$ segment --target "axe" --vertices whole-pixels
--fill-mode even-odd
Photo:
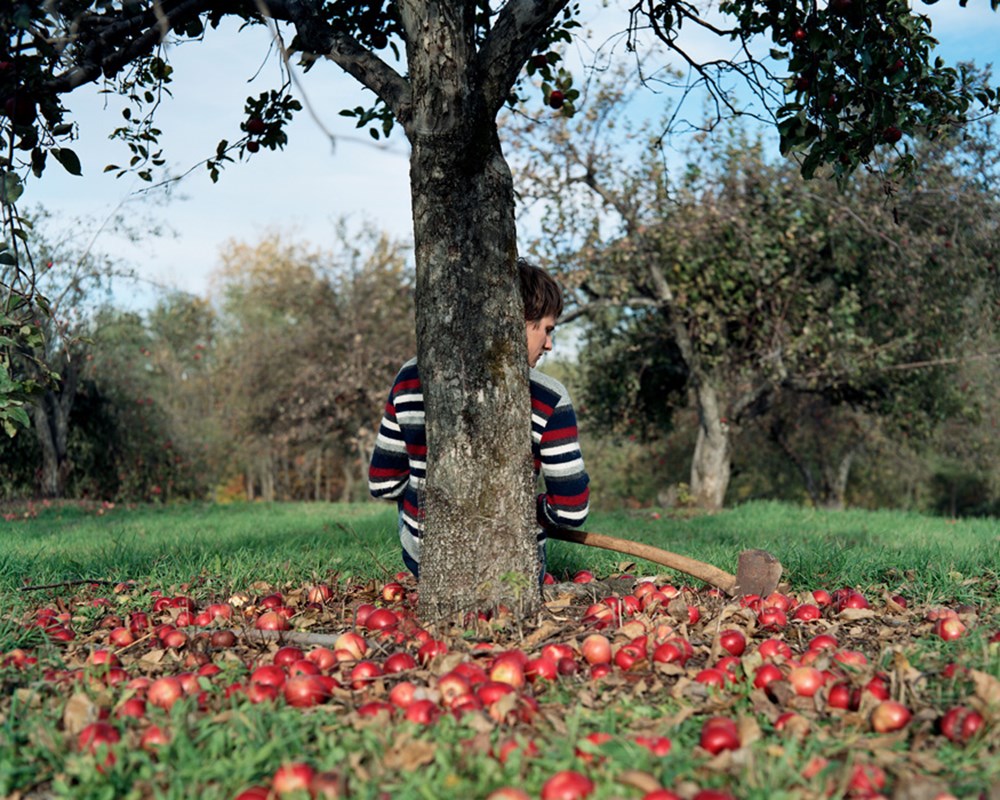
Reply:
[[[597,533],[560,527],[545,529],[549,538],[611,550],[650,561],[687,574],[713,586],[731,596],[754,594],[763,597],[776,590],[782,571],[782,566],[776,557],[766,551],[757,548],[740,552],[736,574],[732,575],[712,565],[678,554],[645,544]]]

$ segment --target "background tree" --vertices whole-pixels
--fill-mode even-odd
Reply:
[[[797,180],[791,163],[765,161],[760,144],[739,133],[691,156],[679,177],[670,172],[656,147],[642,150],[640,134],[619,135],[612,126],[622,94],[612,91],[569,131],[556,128],[537,138],[533,124],[524,128],[526,195],[549,202],[545,230],[572,232],[545,236],[538,246],[555,263],[567,265],[566,281],[575,291],[576,313],[594,314],[582,356],[588,367],[587,408],[615,428],[662,429],[686,388],[698,412],[698,430],[689,478],[694,503],[709,509],[721,507],[729,483],[734,430],[768,412],[771,435],[799,471],[815,503],[842,506],[850,467],[872,429],[871,413],[913,432],[956,410],[960,399],[953,384],[954,354],[978,324],[995,325],[993,266],[998,239],[991,223],[997,196],[978,171],[960,163],[992,140],[987,129],[967,138],[945,136],[917,151],[928,167],[886,198],[884,177],[860,174],[844,181],[845,193],[819,181],[807,185]],[[823,441],[833,445],[833,420],[842,435],[814,467],[807,462],[821,455],[814,438],[790,435],[808,418],[824,421]],[[957,286],[967,286],[966,300],[954,302]]]
[[[526,595],[509,587],[504,575],[537,573],[531,497],[527,379],[523,318],[516,282],[513,187],[494,120],[531,57],[549,104],[570,110],[575,92],[551,48],[575,23],[567,0],[512,0],[495,8],[483,2],[456,5],[427,0],[382,4],[335,2],[320,7],[297,0],[234,3],[230,0],[143,0],[125,3],[92,0],[66,7],[38,1],[3,8],[3,136],[10,144],[3,177],[7,229],[16,228],[15,204],[27,169],[40,174],[50,154],[72,173],[81,170],[77,156],[65,145],[74,132],[59,98],[82,84],[101,79],[134,103],[120,132],[133,153],[131,166],[146,175],[161,161],[152,113],[170,72],[161,44],[167,36],[194,40],[225,15],[275,26],[282,51],[298,51],[309,65],[331,59],[377,95],[374,107],[355,110],[362,124],[401,125],[411,145],[411,177],[417,281],[416,325],[430,446],[424,504],[428,514],[420,601],[427,618],[477,605],[519,600],[525,613],[537,610],[541,593]],[[630,34],[641,24],[672,49],[680,50],[679,31],[700,26],[729,38],[748,40],[763,33],[790,51],[790,70],[808,62],[810,82],[819,92],[836,89],[838,103],[831,109],[821,101],[786,103],[775,110],[784,148],[804,150],[806,167],[829,163],[844,171],[868,158],[879,143],[962,116],[976,92],[958,73],[932,65],[930,27],[901,0],[835,4],[822,9],[798,0],[761,4],[745,0],[721,5],[733,22],[728,31],[702,18],[695,6],[655,1],[632,9]],[[238,152],[285,145],[283,123],[296,107],[283,88],[250,99]],[[751,62],[746,74],[765,97],[778,90],[773,74]],[[228,143],[221,143],[209,166],[213,171],[232,155]],[[405,54],[405,68],[396,71],[383,56]],[[905,65],[888,80],[883,70],[900,60]],[[979,101],[992,104],[996,95],[983,89]],[[293,35],[286,49],[282,25]]]
[[[412,280],[405,264],[405,247],[372,230],[351,233],[341,225],[337,250],[327,251],[287,243],[275,234],[253,246],[234,243],[224,255],[216,281],[223,300],[216,383],[231,441],[240,442],[247,495],[266,498],[307,496],[317,499],[360,499],[367,496],[366,470],[385,396],[405,353],[413,353]]]

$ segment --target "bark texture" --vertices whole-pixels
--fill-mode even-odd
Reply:
[[[540,605],[531,484],[530,413],[523,309],[518,288],[512,178],[500,147],[493,115],[478,84],[471,20],[455,11],[453,6],[421,3],[419,16],[404,7],[413,102],[406,130],[412,146],[411,179],[417,276],[416,311],[418,359],[425,400],[428,468],[422,500],[426,515],[420,575],[420,611],[425,622],[502,603],[517,606],[524,615],[534,613]]]
[[[731,475],[731,448],[728,422],[722,416],[718,395],[714,387],[704,381],[698,380],[695,388],[699,425],[690,478],[690,491],[697,507],[710,511],[720,510],[723,506]]]
[[[56,387],[46,392],[34,407],[34,426],[42,457],[40,491],[43,497],[60,499],[64,494],[66,481],[72,468],[68,455],[69,420],[76,394],[77,372],[75,365],[67,361],[61,370],[63,377]]]

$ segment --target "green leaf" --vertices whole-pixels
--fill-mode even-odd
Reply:
[[[82,176],[82,169],[80,161],[74,151],[68,148],[54,148],[51,152],[56,159],[71,175]]]
[[[19,199],[23,192],[24,188],[20,178],[16,173],[10,172],[3,172],[0,182],[0,199],[4,205],[12,205]]]

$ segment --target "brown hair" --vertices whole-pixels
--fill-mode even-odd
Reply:
[[[521,258],[518,261],[521,292],[525,309],[525,321],[530,322],[535,322],[545,317],[550,316],[557,318],[561,315],[563,307],[563,301],[560,287],[552,277],[542,269]]]

